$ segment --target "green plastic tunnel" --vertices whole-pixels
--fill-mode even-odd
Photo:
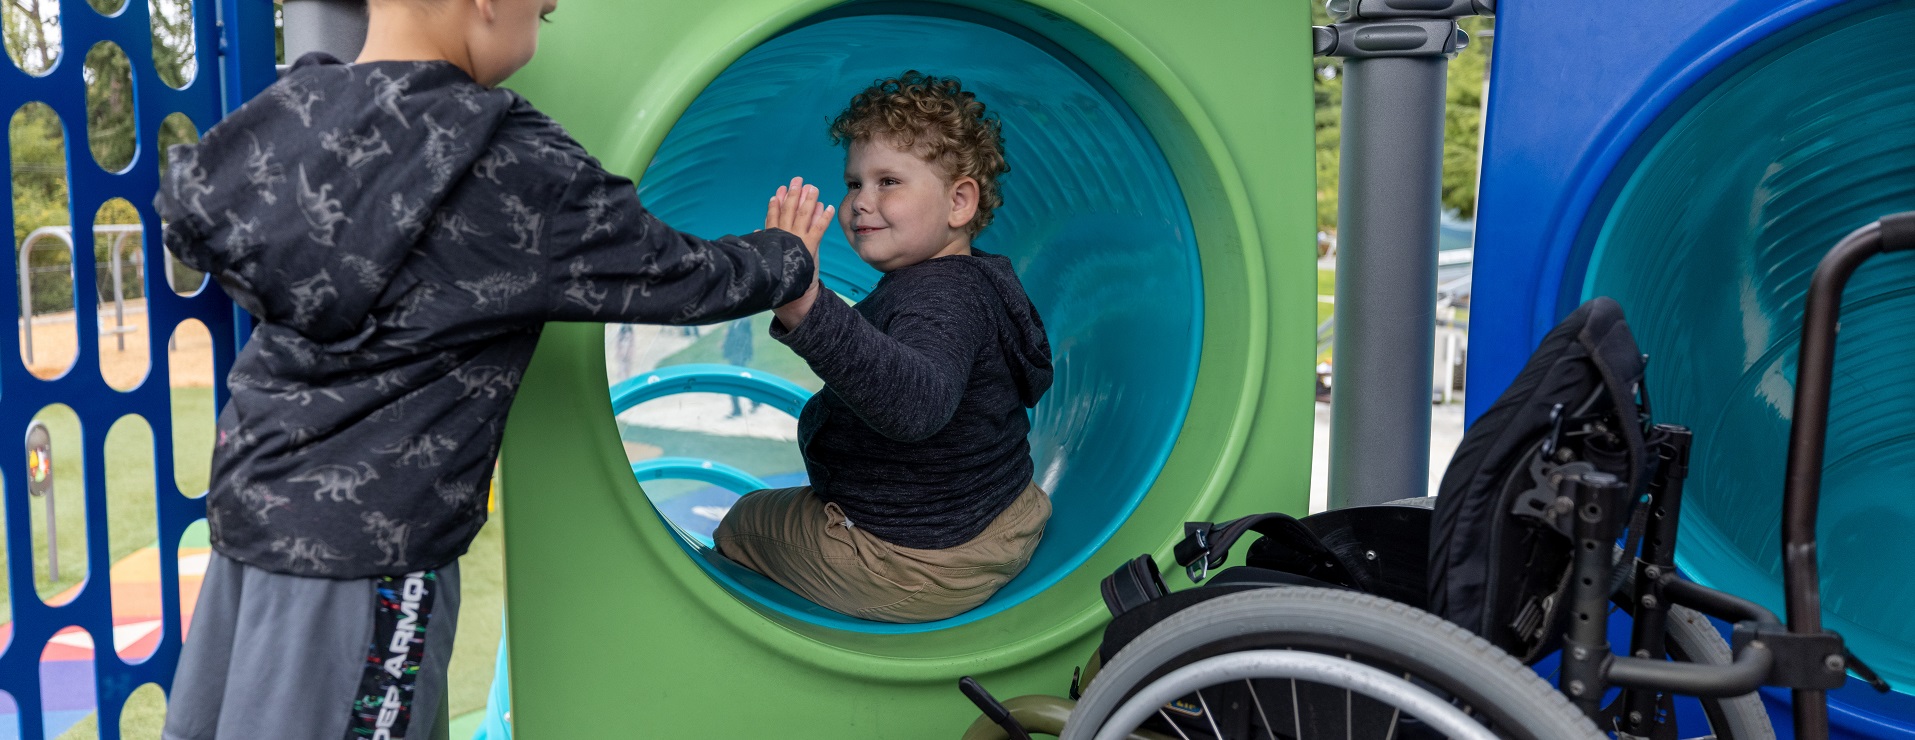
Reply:
[[[909,68],[961,78],[1003,120],[1011,168],[1003,207],[979,246],[1011,257],[1046,322],[1059,370],[1054,388],[1035,411],[1031,440],[1039,483],[1052,493],[1055,517],[1030,568],[983,607],[948,621],[912,626],[881,625],[826,612],[714,556],[672,525],[632,475],[609,400],[603,326],[549,326],[511,417],[503,462],[514,728],[541,737],[609,737],[635,729],[710,737],[914,737],[958,734],[976,712],[954,689],[958,676],[975,675],[998,694],[1063,693],[1105,620],[1097,580],[1141,552],[1166,556],[1184,521],[1306,506],[1309,466],[1314,310],[1312,124],[1304,37],[1271,39],[1262,29],[1307,26],[1307,7],[1243,1],[1180,7],[1144,0],[1079,0],[850,3],[726,0],[705,3],[569,5],[545,36],[539,59],[511,84],[565,126],[612,169],[635,176],[646,205],[674,226],[710,236],[756,229],[770,190],[797,174],[839,197],[842,154],[824,135],[827,121],[863,85]],[[825,280],[855,297],[878,278],[833,234],[825,246]]]
[[[1680,563],[1688,575],[1710,586],[1758,599],[1781,612],[1780,505],[1806,285],[1820,258],[1849,230],[1889,213],[1915,208],[1915,5],[1897,1],[1751,52],[1672,119],[1625,177],[1606,218],[1592,222],[1593,250],[1582,295],[1612,295],[1626,307],[1649,364],[1650,391],[1657,418],[1684,422],[1698,433],[1693,475],[1684,501]],[[1909,589],[1910,564],[1915,562],[1915,298],[1915,255],[1893,255],[1866,263],[1844,294],[1818,532],[1825,624],[1843,635],[1850,649],[1905,693],[1915,682],[1915,590]]]

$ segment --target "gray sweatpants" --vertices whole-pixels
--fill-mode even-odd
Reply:
[[[380,581],[309,578],[268,572],[212,553],[170,694],[163,738],[169,740],[344,740],[356,713],[378,715],[380,701],[366,701],[362,680],[381,669],[386,645],[374,645],[376,620],[381,608]],[[439,740],[447,738],[446,680],[460,601],[457,563],[438,569],[429,610],[424,611],[423,652],[411,673],[410,720],[404,727],[390,727],[390,737]],[[384,635],[390,635],[402,582],[388,584]]]

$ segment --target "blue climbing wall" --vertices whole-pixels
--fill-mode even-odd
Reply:
[[[0,472],[11,607],[10,636],[0,650],[0,705],[11,700],[18,722],[0,726],[0,737],[49,737],[39,662],[50,637],[74,625],[88,632],[94,646],[93,684],[101,738],[118,738],[120,709],[134,688],[150,682],[169,688],[181,645],[182,629],[175,550],[184,530],[204,515],[203,501],[175,491],[166,341],[181,321],[198,320],[212,332],[215,378],[223,378],[247,323],[216,287],[185,298],[168,289],[159,269],[147,271],[150,373],[130,391],[109,388],[98,369],[100,349],[93,276],[97,275],[92,228],[74,228],[73,257],[77,358],[71,370],[53,380],[34,377],[22,361],[19,331],[0,332],[0,439],[21,440],[35,415],[53,403],[70,407],[80,419],[81,440],[56,440],[56,456],[80,454],[85,462],[83,480],[59,482],[83,487],[86,513],[85,581],[69,601],[50,607],[35,591],[32,520],[42,514],[39,504],[27,495],[26,451],[11,441],[0,447]],[[150,9],[144,0],[131,0],[109,17],[82,0],[57,0],[60,60],[38,77],[13,64],[0,64],[0,111],[9,116],[30,102],[44,103],[56,113],[65,132],[68,211],[75,226],[86,226],[107,200],[121,197],[137,207],[143,232],[143,264],[159,267],[168,259],[160,248],[160,223],[150,205],[158,183],[157,137],[164,118],[181,112],[202,132],[274,79],[273,3],[263,0],[200,0],[190,10],[199,73],[181,90],[161,82],[153,65]],[[130,664],[106,646],[114,645],[107,521],[105,438],[113,423],[131,413],[141,416],[152,429],[163,621],[160,643],[151,656]],[[100,41],[117,44],[131,63],[138,153],[127,170],[108,173],[88,155],[86,83],[81,60]],[[0,306],[19,307],[17,261],[8,259],[10,276],[0,283]],[[12,198],[0,199],[0,221],[13,225]],[[12,162],[8,143],[0,139],[0,162]],[[223,382],[215,382],[215,404],[225,401]]]
[[[1472,420],[1494,401],[1553,322],[1586,298],[1606,294],[1621,301],[1649,362],[1649,384],[1657,419],[1692,426],[1698,441],[1685,505],[1678,564],[1699,582],[1764,602],[1780,613],[1780,500],[1804,292],[1815,263],[1841,236],[1887,213],[1915,209],[1915,4],[1904,0],[1674,0],[1656,3],[1608,3],[1596,14],[1575,3],[1507,2],[1497,24],[1478,225],[1468,410]],[[1819,532],[1826,624],[1844,634],[1851,649],[1896,685],[1898,693],[1879,697],[1853,682],[1831,696],[1837,733],[1853,737],[1915,737],[1915,627],[1907,620],[1915,550],[1906,525],[1915,512],[1914,401],[1915,257],[1899,254],[1864,265],[1845,296]]]

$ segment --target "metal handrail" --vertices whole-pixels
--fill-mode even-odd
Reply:
[[[38,242],[50,236],[64,242],[70,254],[76,249],[70,225],[43,226],[28,234],[21,244],[18,268],[21,302],[21,319],[24,325],[22,344],[24,358],[29,364],[34,363],[32,321],[33,312],[31,287],[32,274],[29,268],[29,260]],[[127,225],[112,224],[93,226],[94,233],[115,235],[109,252],[113,275],[115,314],[116,325],[112,332],[117,335],[119,350],[125,350],[124,288],[121,270],[121,258],[127,235],[144,232],[140,225]],[[69,263],[69,274],[73,273]],[[142,270],[145,263],[141,260]]]

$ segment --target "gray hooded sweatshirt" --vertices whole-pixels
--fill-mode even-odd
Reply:
[[[199,145],[175,147],[156,202],[168,250],[210,276],[258,322],[226,379],[232,397],[219,416],[208,509],[212,543],[225,556],[272,572],[338,578],[372,577],[440,567],[461,555],[486,518],[487,491],[510,404],[546,321],[705,324],[763,311],[803,295],[813,262],[798,238],[778,230],[708,241],[672,230],[641,207],[632,182],[607,172],[557,125],[511,91],[481,88],[457,67],[440,61],[349,64],[310,54],[282,79],[213,128]]]

